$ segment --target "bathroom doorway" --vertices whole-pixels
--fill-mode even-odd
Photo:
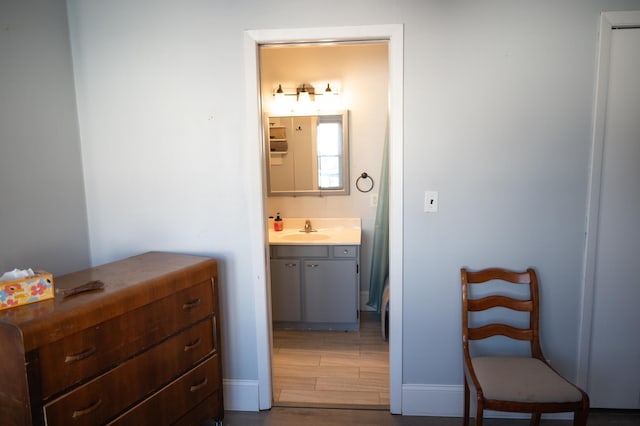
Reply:
[[[273,329],[272,350],[273,406],[302,406],[389,409],[389,361],[388,342],[382,337],[380,316],[366,311],[373,235],[376,218],[376,201],[380,183],[379,176],[384,153],[386,125],[388,113],[388,41],[369,40],[356,43],[350,42],[266,44],[259,48],[260,82],[262,114],[269,123],[269,129],[265,123],[265,134],[271,134],[273,122],[280,122],[282,116],[294,116],[293,121],[303,126],[289,128],[287,148],[273,147],[272,139],[268,142],[274,151],[264,149],[270,165],[265,164],[268,190],[263,197],[269,217],[280,215],[286,218],[357,218],[361,220],[362,236],[360,248],[359,275],[363,292],[358,294],[360,310],[364,310],[360,319],[361,328],[357,331],[331,330],[295,330],[295,324]],[[346,166],[341,169],[348,190],[347,194],[309,195],[305,192],[286,195],[274,190],[274,185],[283,186],[283,177],[291,164],[290,187],[295,191],[306,172],[312,173],[312,166],[305,160],[309,154],[299,155],[301,146],[312,145],[313,140],[300,140],[299,135],[305,134],[307,119],[297,114],[308,114],[319,119],[328,111],[335,113],[346,110],[349,120],[344,119],[348,150]],[[271,292],[271,301],[279,306],[288,306],[287,311],[295,310],[299,302],[292,300],[304,287],[301,282],[295,292]],[[356,179],[363,171],[369,174],[377,184],[368,192],[359,192],[355,184]],[[313,100],[305,105],[295,93],[303,88],[315,95]],[[286,275],[278,271],[279,280],[298,281],[287,269]],[[289,259],[286,264],[299,271]],[[272,317],[277,314],[272,305]],[[325,87],[331,91],[325,95]]]
[[[293,44],[302,41],[306,43],[321,41],[343,42],[348,41],[358,43],[385,40],[389,46],[389,119],[390,187],[390,285],[391,297],[389,358],[390,377],[389,402],[391,413],[401,413],[402,329],[402,201],[402,101],[403,29],[401,25],[372,26],[283,30],[258,30],[245,32],[245,53],[248,115],[255,117],[255,121],[250,120],[246,131],[252,144],[262,140],[262,122],[260,101],[265,101],[261,95],[256,103],[252,94],[259,93],[259,80],[258,53],[260,46],[272,44]],[[272,341],[269,298],[268,253],[266,230],[268,212],[265,194],[264,146],[260,146],[259,155],[254,156],[254,166],[251,193],[256,196],[250,200],[250,207],[257,211],[251,226],[256,235],[262,234],[263,240],[257,239],[252,247],[253,264],[257,266],[255,283],[256,295],[255,301],[257,333],[256,340],[258,351],[258,379],[257,396],[260,409],[268,409],[271,405],[271,349]],[[253,149],[251,144],[250,154],[254,154]]]

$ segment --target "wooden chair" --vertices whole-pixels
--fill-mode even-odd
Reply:
[[[541,413],[562,412],[574,412],[574,425],[586,425],[589,407],[588,395],[558,374],[546,361],[539,342],[539,306],[537,276],[532,268],[522,272],[494,268],[471,272],[463,268],[461,272],[462,290],[462,322],[464,381],[464,425],[469,426],[470,397],[472,390],[477,404],[475,426],[482,426],[484,410],[532,413],[531,425],[539,425]],[[486,339],[493,336],[501,336],[526,342],[531,356],[471,356],[469,347],[470,341]],[[489,309],[500,307],[523,313],[513,316],[528,315],[528,326],[524,328],[502,322],[488,322],[488,316],[498,317],[496,311],[480,313]],[[515,289],[508,284],[528,286],[524,297],[494,293],[488,290],[495,285]],[[476,297],[470,287],[479,284],[484,284],[473,288],[482,292],[482,296]],[[484,316],[483,321],[473,321],[478,314]],[[482,342],[485,350],[488,342]]]

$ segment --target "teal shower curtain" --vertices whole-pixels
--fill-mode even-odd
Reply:
[[[370,270],[369,293],[367,305],[375,309],[379,314],[382,310],[381,303],[385,280],[387,278],[389,270],[389,195],[388,172],[389,163],[388,154],[389,138],[388,119],[384,143],[380,179],[380,187],[378,193],[378,200],[374,230],[371,268]]]

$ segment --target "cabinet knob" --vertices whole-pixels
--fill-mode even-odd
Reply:
[[[343,252],[343,254],[347,255],[349,252],[346,248]]]

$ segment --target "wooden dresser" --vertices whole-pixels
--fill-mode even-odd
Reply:
[[[147,425],[198,425],[210,418],[222,424],[223,412],[221,363],[219,342],[217,262],[213,259],[186,255],[152,252],[63,276],[53,278],[56,289],[73,288],[96,279],[104,283],[104,288],[62,298],[59,294],[53,299],[0,311],[0,424],[5,425]]]

